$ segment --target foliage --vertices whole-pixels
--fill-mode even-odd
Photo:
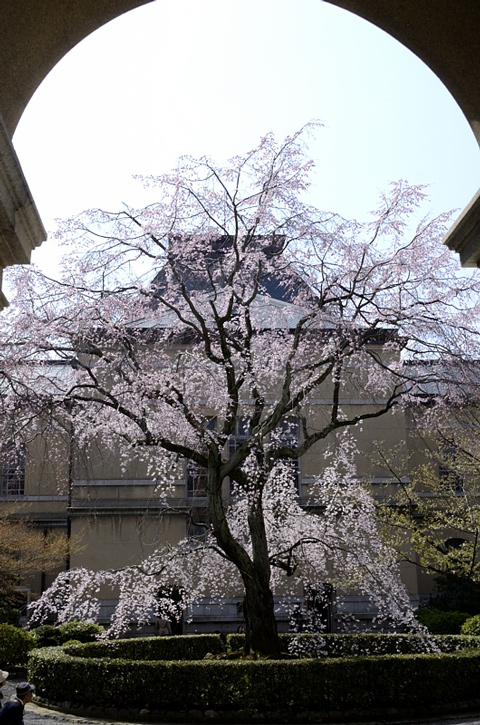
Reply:
[[[449,573],[448,574],[435,576],[436,591],[432,602],[435,608],[444,611],[450,611],[457,610],[467,612],[472,615],[480,612],[480,581],[475,581],[467,577],[462,577]]]
[[[474,614],[480,612],[480,454],[478,448],[478,402],[474,391],[478,386],[478,369],[474,369],[459,385],[458,372],[450,371],[451,380],[444,383],[428,396],[428,403],[422,411],[410,409],[411,427],[418,431],[427,463],[415,466],[399,463],[399,454],[388,459],[380,449],[377,453],[398,485],[395,493],[387,495],[379,511],[386,525],[385,535],[405,560],[418,565],[435,577],[436,588],[435,608],[448,610],[457,609]],[[410,476],[404,475],[410,467]]]
[[[469,617],[468,613],[456,611],[444,611],[431,607],[424,606],[419,608],[416,612],[416,616],[419,622],[425,626],[431,634],[459,634],[464,623]]]
[[[19,625],[20,616],[21,610],[17,608],[9,601],[5,601],[0,603],[0,623],[6,623],[15,625]]]
[[[243,587],[247,653],[279,654],[273,593],[296,594],[301,587],[328,581],[339,593],[353,591],[370,599],[382,617],[408,628],[414,622],[394,554],[379,535],[372,498],[358,483],[355,462],[359,449],[354,437],[362,425],[418,402],[421,387],[438,382],[439,368],[431,360],[453,365],[465,380],[470,366],[478,357],[479,274],[459,274],[457,261],[441,243],[449,216],[417,219],[424,194],[422,187],[396,182],[383,196],[371,221],[363,224],[312,208],[302,201],[313,162],[306,156],[304,137],[315,124],[278,143],[270,133],[255,149],[221,167],[206,159],[181,158],[175,172],[146,180],[158,190],[158,202],[143,210],[127,208],[118,214],[92,211],[64,223],[58,234],[68,250],[58,283],[30,267],[12,271],[17,296],[0,321],[2,340],[0,372],[5,382],[5,419],[14,410],[24,427],[41,414],[45,430],[70,421],[78,448],[87,454],[93,444],[115,451],[126,468],[134,456],[158,483],[159,500],[166,502],[173,481],[188,467],[205,472],[206,534],[198,541],[185,539],[175,548],[167,542],[145,561],[115,572],[68,571],[35,605],[34,616],[93,617],[99,612],[98,590],[108,585],[121,594],[110,631],[117,636],[134,620],[144,623],[154,615],[171,616],[157,597],[159,587],[179,586],[187,603],[205,594],[220,598],[233,588]],[[326,466],[310,483],[312,507],[302,507],[294,474],[296,462],[315,448],[322,451]],[[54,376],[45,359],[63,365],[62,374]],[[362,406],[344,405],[352,396],[362,400]]]
[[[480,636],[480,615],[476,615],[469,618],[462,624],[461,629],[461,634],[465,635],[476,636]]]
[[[386,709],[422,708],[422,712],[448,706],[458,706],[458,702],[475,700],[478,696],[477,686],[480,657],[478,650],[469,650],[446,654],[425,654],[290,660],[244,660],[162,661],[86,658],[69,654],[59,647],[35,651],[31,657],[29,676],[36,683],[37,695],[46,702],[60,704],[67,700],[72,703],[71,708],[93,708],[100,711],[111,708],[147,709],[151,712],[202,710],[213,709],[227,719],[234,713],[244,721],[282,714],[282,718],[293,714],[332,711],[379,714]],[[68,649],[81,653],[84,646]],[[86,645],[90,650],[97,645]]]
[[[75,640],[81,642],[89,642],[94,641],[103,633],[104,629],[102,626],[94,622],[88,622],[76,620],[72,620],[59,626],[49,625],[42,625],[32,630],[35,641],[37,647],[54,646],[65,644],[68,640]]]
[[[45,533],[32,525],[22,518],[22,508],[3,504],[0,514],[0,597],[5,604],[18,605],[18,596],[15,591],[15,587],[22,583],[28,575],[40,571],[51,571],[56,569],[59,565],[64,563],[67,551],[67,538],[59,534]]]
[[[62,644],[59,627],[51,624],[45,624],[37,627],[31,631],[37,647],[41,647],[58,646]]]
[[[103,633],[104,629],[102,626],[94,622],[89,622],[76,620],[72,620],[58,627],[59,630],[63,639],[63,643],[70,639],[74,639],[83,642],[89,642],[94,641]]]
[[[9,670],[19,667],[24,667],[27,663],[28,652],[35,647],[34,639],[30,633],[20,628],[10,624],[0,624],[0,660],[2,667]]]

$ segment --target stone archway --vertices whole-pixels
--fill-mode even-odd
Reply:
[[[127,11],[145,4],[150,0],[55,0],[2,0],[0,18],[2,41],[0,45],[0,66],[2,70],[0,78],[0,283],[2,270],[9,265],[29,262],[32,250],[44,241],[46,234],[11,141],[12,136],[19,119],[35,90],[55,64],[75,45],[100,26]],[[0,309],[8,303],[0,290]]]
[[[480,145],[480,84],[478,79],[480,64],[480,44],[478,40],[480,29],[480,5],[478,0],[464,0],[457,2],[430,0],[388,0],[326,0],[332,4],[350,11],[373,23],[397,39],[426,63],[448,88],[462,110]],[[463,266],[480,266],[480,193],[479,191],[446,236],[445,242],[452,250],[458,252]]]

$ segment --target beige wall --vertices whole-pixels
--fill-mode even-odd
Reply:
[[[182,464],[176,472],[176,484],[169,494],[174,513],[167,513],[159,502],[154,482],[147,477],[145,463],[138,463],[133,458],[126,472],[121,469],[118,454],[95,444],[87,454],[75,455],[74,477],[70,484],[72,505],[70,515],[75,546],[71,562],[72,568],[83,567],[96,570],[136,564],[154,551],[156,545],[166,540],[174,544],[185,536],[187,517],[194,502],[187,498]],[[52,444],[38,439],[30,452],[26,491],[30,515],[40,523],[48,521],[67,524],[68,467],[68,446],[65,442],[57,458],[48,454]],[[398,411],[380,418],[368,421],[353,431],[362,454],[357,457],[358,475],[372,481],[374,493],[384,496],[388,472],[373,460],[373,441],[381,443],[384,449],[393,451],[407,439],[404,413]],[[330,438],[325,442],[319,442],[301,461],[301,496],[307,501],[315,490],[311,483],[332,460],[324,458],[325,449],[332,443]],[[366,408],[366,397],[344,406],[345,413],[353,415]],[[414,594],[419,589],[416,571],[405,569],[405,579]],[[325,406],[318,404],[317,414],[323,418]],[[225,495],[229,494],[225,483]]]
[[[151,515],[146,512],[130,512],[124,508],[109,514],[101,509],[97,512],[91,511],[81,516],[78,512],[74,515],[72,523],[72,532],[79,542],[79,550],[72,555],[72,568],[83,567],[94,570],[117,568],[139,564],[143,558],[152,554],[160,542],[167,540],[174,544],[186,535],[185,517],[179,515],[173,516],[164,516],[155,513]]]

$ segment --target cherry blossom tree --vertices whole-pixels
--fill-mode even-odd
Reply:
[[[174,172],[143,180],[158,191],[158,201],[144,209],[125,208],[117,214],[94,210],[62,223],[57,235],[66,247],[60,279],[55,281],[35,268],[15,268],[12,274],[16,294],[9,311],[0,320],[3,344],[1,366],[7,407],[21,394],[24,413],[72,424],[77,448],[87,450],[93,441],[116,451],[126,463],[134,456],[145,461],[158,485],[158,498],[167,496],[172,475],[183,462],[205,473],[208,516],[203,537],[165,545],[142,564],[115,572],[68,571],[37,603],[36,613],[58,611],[63,618],[96,615],[100,586],[111,584],[120,601],[111,628],[117,634],[132,617],[145,622],[158,607],[158,586],[181,585],[187,601],[207,590],[220,597],[236,582],[243,587],[247,654],[279,655],[280,649],[274,611],[274,591],[293,592],[299,581],[312,585],[329,580],[340,590],[352,589],[370,596],[381,614],[405,625],[410,619],[407,595],[398,575],[395,556],[380,537],[372,499],[355,475],[356,430],[371,419],[386,417],[416,399],[415,390],[432,379],[432,366],[405,364],[439,359],[464,366],[478,355],[479,274],[460,272],[456,258],[440,243],[450,217],[419,218],[425,189],[402,182],[392,184],[367,223],[346,220],[333,213],[320,211],[304,201],[313,164],[306,154],[306,138],[317,124],[310,124],[281,143],[268,134],[254,150],[221,166],[208,159],[181,158]],[[320,445],[325,463],[311,487],[311,506],[302,506],[295,481],[296,462]],[[354,395],[366,403],[352,411],[347,402]],[[51,375],[52,363],[64,362],[61,375]],[[235,435],[240,421],[244,435]]]

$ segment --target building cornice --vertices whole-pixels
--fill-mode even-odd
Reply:
[[[463,211],[445,236],[444,242],[450,250],[454,251],[459,254],[462,266],[467,267],[480,267],[480,190]]]
[[[5,267],[16,264],[29,264],[33,249],[37,247],[45,240],[47,235],[25,178],[5,124],[0,116],[0,286],[1,284],[1,273]],[[8,305],[8,301],[0,289],[0,309]]]

